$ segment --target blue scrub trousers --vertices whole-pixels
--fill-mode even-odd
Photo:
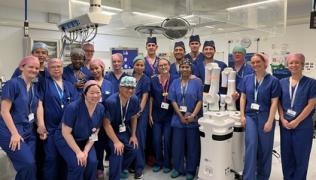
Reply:
[[[87,164],[86,167],[80,166],[78,164],[76,155],[72,149],[69,146],[63,137],[62,138],[61,132],[58,132],[59,130],[55,133],[55,139],[57,148],[59,152],[67,164],[67,171],[68,169],[67,176],[67,180],[96,180],[97,176],[96,177],[97,167],[97,163],[98,163],[94,146],[90,149],[87,160]]]
[[[34,132],[30,132],[27,136],[23,136],[25,142],[21,142],[20,150],[12,151],[9,147],[11,136],[10,132],[5,128],[4,127],[0,127],[0,144],[1,148],[5,151],[7,155],[12,162],[15,169],[17,173],[15,179],[18,180],[35,180],[37,179],[36,174],[36,163],[35,159],[36,143],[36,137]],[[18,130],[19,130],[19,126],[16,126]]]
[[[136,133],[138,141],[138,146],[136,158],[135,165],[135,171],[138,173],[142,173],[143,169],[144,171],[145,163],[145,153],[146,135],[147,129],[148,115],[148,111],[145,110],[142,115],[138,118],[137,124],[137,128]]]
[[[189,174],[195,176],[197,168],[199,163],[200,155],[200,138],[199,131],[198,127],[186,128],[178,128],[174,127],[173,129],[172,148],[172,154],[174,165],[174,169],[182,174]],[[184,164],[186,164],[185,168]]]
[[[160,121],[155,121],[153,125],[153,145],[155,156],[155,165],[158,166],[171,169],[171,142],[172,132],[171,128],[170,121],[166,121],[158,122]]]
[[[275,123],[273,123],[273,126],[270,132],[265,133],[263,129],[266,122],[268,118],[269,114],[268,112],[260,112],[252,115],[246,115],[245,141],[245,147],[246,145],[245,154],[245,161],[243,175],[243,180],[269,180],[270,175],[271,171],[272,155],[273,148],[274,134]]]
[[[54,136],[55,132],[56,131],[49,131],[48,137],[47,138],[44,142],[44,152],[45,154],[44,159],[43,175],[44,173],[45,180],[53,180],[60,179],[58,180],[65,179],[66,179],[66,166],[65,162],[59,153],[57,149]]]
[[[313,138],[313,131],[312,127],[309,129],[293,129],[289,130],[282,127],[280,128],[281,138],[281,152],[282,168],[283,172],[284,180],[306,180],[307,173],[309,160],[310,155],[312,146]]]
[[[97,169],[103,171],[104,169],[103,160],[104,160],[104,151],[106,151],[106,157],[109,157],[110,151],[110,149],[108,143],[109,139],[103,127],[101,127],[99,132],[98,135],[98,141],[94,143],[95,148],[98,162]],[[109,159],[107,158],[105,158],[105,159]]]
[[[117,134],[118,139],[124,144],[124,152],[121,156],[114,153],[114,145],[112,141],[109,142],[110,147],[111,151],[111,154],[109,158],[109,180],[120,180],[120,174],[122,171],[123,170],[127,169],[135,159],[137,154],[137,149],[135,149],[134,150],[133,145],[129,144],[130,134],[129,136],[130,133],[126,131],[127,132]]]

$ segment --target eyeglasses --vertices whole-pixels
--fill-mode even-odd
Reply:
[[[157,66],[160,68],[167,67],[169,65],[167,64],[162,64]]]

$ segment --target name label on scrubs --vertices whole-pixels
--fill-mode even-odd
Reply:
[[[291,109],[288,109],[287,112],[287,114],[293,117],[295,117],[297,113],[295,113],[297,112]]]
[[[91,134],[91,136],[89,138],[90,141],[94,142],[98,141],[98,137],[97,133],[95,133]]]
[[[259,110],[260,106],[259,104],[255,103],[251,103],[251,109],[254,110]]]
[[[165,102],[162,102],[161,104],[161,108],[164,109],[168,110],[169,106],[169,104]]]
[[[107,95],[111,93],[109,91],[105,91],[106,96]]]
[[[187,106],[180,106],[180,112],[187,112]]]
[[[30,122],[34,120],[34,113],[30,113],[28,116],[29,123]]]
[[[61,106],[62,110],[64,107],[63,103]]]
[[[101,95],[99,102],[102,102],[102,97]]]
[[[121,133],[126,131],[126,127],[125,124],[120,124],[119,127],[119,132]]]

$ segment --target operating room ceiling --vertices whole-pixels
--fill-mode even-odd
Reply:
[[[285,30],[286,25],[308,23],[311,9],[311,0],[102,0],[103,9],[107,13],[112,15],[112,22],[108,25],[99,29],[101,33],[122,36],[138,37],[143,35],[134,31],[134,28],[141,25],[160,25],[165,18],[176,17],[183,17],[189,22],[192,28],[191,33],[203,35],[233,32],[239,32],[251,30],[269,34],[282,34]],[[70,0],[70,8],[67,0],[29,0],[29,7],[31,11],[47,12],[60,14],[63,16],[69,16],[69,8],[73,16],[77,16],[88,12],[88,4],[89,0]],[[23,10],[24,4],[22,0],[0,0],[0,5],[19,9]],[[239,6],[249,4],[249,6],[241,7]],[[258,2],[259,5],[253,4]]]

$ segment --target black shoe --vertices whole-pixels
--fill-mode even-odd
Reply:
[[[129,173],[134,174],[135,173],[135,169],[129,168],[128,171]]]
[[[134,176],[134,179],[142,179],[143,177],[143,173],[141,172],[136,172]]]

